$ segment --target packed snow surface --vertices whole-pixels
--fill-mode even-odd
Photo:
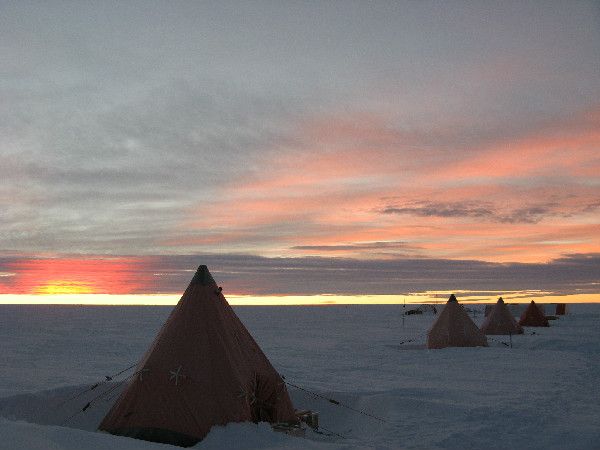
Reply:
[[[335,405],[290,386],[289,390],[296,408],[319,411],[323,435],[308,430],[304,439],[273,432],[268,424],[243,423],[214,428],[195,449],[500,449],[518,448],[539,449],[600,449],[600,305],[571,305],[569,314],[551,322],[551,328],[526,328],[526,334],[512,337],[512,349],[508,336],[491,336],[489,348],[424,349],[426,333],[436,316],[430,314],[403,316],[403,306],[271,307],[236,307],[236,311],[271,361],[287,381],[353,408],[384,419],[378,420]],[[0,306],[0,449],[72,450],[121,449],[165,449],[174,447],[96,432],[96,427],[117,396],[127,373],[80,395],[88,387],[132,365],[141,357],[170,312],[170,307]],[[78,412],[89,401],[105,391],[85,412]],[[473,318],[478,325],[482,320],[481,307]]]

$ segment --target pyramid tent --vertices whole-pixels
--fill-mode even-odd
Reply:
[[[455,296],[451,295],[446,305],[434,323],[427,336],[427,348],[432,349],[436,349],[448,347],[463,347],[486,346],[488,345],[486,337],[479,329],[471,319],[463,308],[457,301]]]
[[[114,434],[152,441],[191,447],[206,436],[212,426],[245,421],[296,422],[296,416],[284,382],[225,299],[206,266],[200,266],[188,287],[136,369],[135,375],[101,423],[98,429]]]
[[[490,312],[484,320],[480,328],[483,333],[487,335],[496,335],[519,334],[523,334],[523,329],[516,321],[501,297],[500,297]]]
[[[532,300],[527,308],[521,316],[519,321],[519,325],[523,326],[544,327],[548,327],[549,323],[544,314],[538,307],[536,303]]]
[[[557,303],[556,306],[555,315],[565,315],[567,311],[567,307],[565,303]]]

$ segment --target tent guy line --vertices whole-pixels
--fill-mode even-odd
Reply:
[[[284,376],[280,374],[285,384],[289,386],[302,391],[312,396],[326,401],[336,406],[341,407],[384,423],[390,423],[389,421],[368,412],[356,409],[335,399],[327,397],[290,382]],[[65,419],[64,423],[67,423],[78,414],[86,411],[95,404],[95,401],[103,397],[107,394],[113,392],[124,383],[136,375],[141,373],[145,370],[141,368],[98,395],[88,402],[79,410],[72,415]],[[74,400],[104,384],[108,383],[120,375],[137,366],[140,362],[136,362],[128,367],[113,375],[105,375],[105,379],[95,383],[91,386],[79,392],[57,405],[59,407],[69,402]],[[326,431],[343,438],[345,437],[320,426],[319,427]]]
[[[73,418],[80,414],[85,412],[96,404],[96,401],[102,398],[107,394],[113,393],[126,382],[128,381],[141,372],[142,371],[136,371],[125,378],[94,397],[89,401],[85,405],[70,416],[65,419],[60,425],[63,426],[70,422]],[[88,390],[82,392],[88,392],[92,389],[86,389]],[[80,393],[81,396],[84,393]]]
[[[124,369],[112,375],[105,375],[104,379],[97,382],[85,389],[76,393],[72,396],[64,400],[55,406],[58,408],[62,406],[66,403],[76,399],[80,397],[86,393],[96,389],[97,388],[102,385],[110,382],[115,378],[128,371],[135,367],[139,363],[135,363]]]
[[[367,412],[353,408],[350,406],[340,402],[334,399],[326,397],[320,394],[316,393],[292,383],[288,382],[283,375],[281,375],[286,385],[297,389],[305,392],[313,396],[324,400],[332,404],[355,412],[360,414],[374,419],[384,423],[389,423],[388,421],[382,418]]]

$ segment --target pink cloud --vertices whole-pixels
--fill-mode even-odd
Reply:
[[[430,145],[421,145],[423,133],[399,132],[374,116],[325,117],[300,124],[298,146],[284,152],[268,151],[268,157],[260,162],[262,170],[231,182],[213,202],[194,209],[189,220],[182,225],[181,237],[169,242],[175,245],[202,245],[208,250],[222,246],[271,254],[335,254],[370,258],[369,243],[386,242],[406,242],[406,247],[398,246],[394,250],[423,256],[510,261],[544,261],[565,253],[596,251],[599,234],[597,210],[600,204],[595,185],[591,183],[600,171],[597,154],[600,147],[600,114],[594,109],[567,121],[553,123],[514,139],[507,137],[488,142],[480,148],[435,148]],[[186,237],[185,230],[208,230],[207,238]]]

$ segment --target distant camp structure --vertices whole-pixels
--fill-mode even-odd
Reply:
[[[557,303],[556,306],[555,315],[565,315],[567,312],[567,305],[564,303]]]
[[[422,305],[418,307],[413,309],[410,309],[403,314],[407,315],[414,315],[431,314],[436,315],[438,311],[435,305]]]
[[[500,297],[489,313],[485,318],[480,328],[483,333],[487,335],[498,335],[521,334],[523,333],[523,329],[516,321],[501,297]]]
[[[527,308],[521,316],[519,321],[519,325],[523,326],[538,327],[548,327],[549,323],[545,316],[545,315],[535,302],[534,303],[533,299]]]
[[[136,369],[136,374],[101,423],[99,429],[113,434],[151,441],[190,447],[205,437],[212,426],[245,421],[279,423],[296,423],[297,419],[284,382],[225,299],[206,266],[201,265],[183,295]]]
[[[448,347],[465,347],[488,346],[487,339],[481,330],[474,323],[463,308],[458,302],[453,293],[449,299],[444,308],[438,316],[427,336],[427,348],[432,349],[438,349]]]

